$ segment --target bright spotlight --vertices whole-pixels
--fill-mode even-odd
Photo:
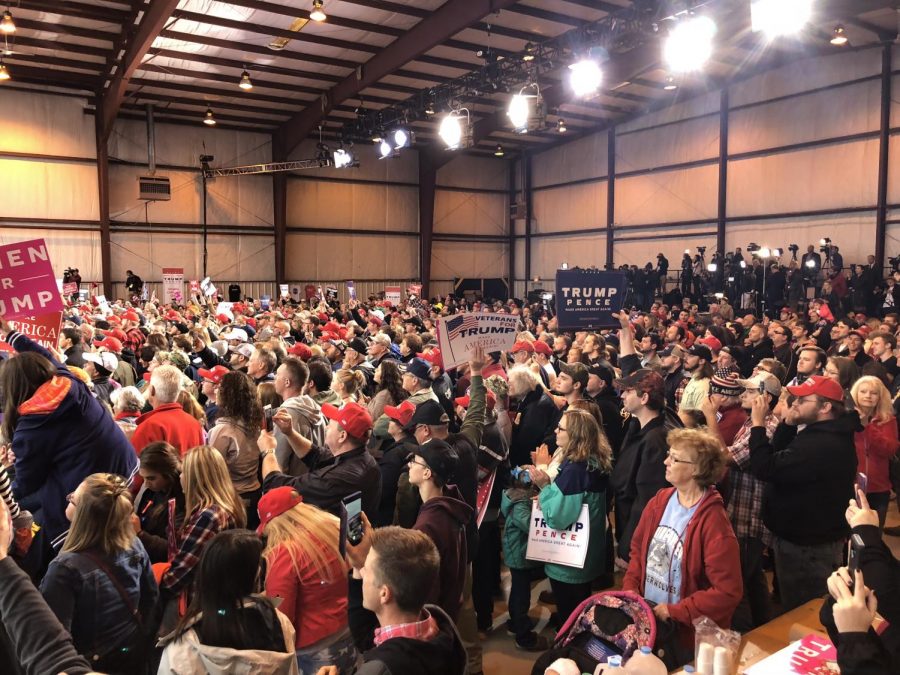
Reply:
[[[576,96],[581,97],[589,96],[597,91],[602,81],[602,71],[597,61],[590,59],[585,59],[570,65],[570,85]]]
[[[707,270],[710,272],[716,272],[717,270],[717,263],[709,263],[707,266]]]
[[[338,148],[333,153],[333,163],[334,167],[339,169],[348,167],[353,164],[353,158],[352,154],[343,148]]]
[[[529,114],[529,101],[526,95],[520,93],[513,96],[510,102],[507,114],[516,132],[522,133],[527,130]]]
[[[439,130],[439,135],[449,150],[453,150],[471,147],[473,141],[471,124],[470,123],[468,110],[463,108],[458,110],[453,111],[446,115],[442,121]],[[465,111],[465,118],[460,114]]]
[[[410,132],[403,128],[398,128],[393,133],[394,148],[399,150],[409,146],[411,142],[411,136]]]
[[[758,254],[760,258],[766,258],[770,257],[771,253],[770,249],[766,247],[762,247],[758,253]]]
[[[523,134],[541,129],[545,126],[546,116],[544,104],[537,84],[531,84],[522,88],[518,94],[514,95],[510,101],[507,114],[516,133]],[[537,92],[533,95],[523,93],[531,87]]]
[[[386,139],[382,139],[379,144],[379,154],[382,159],[392,156],[394,152],[393,148],[390,143]]]
[[[772,248],[772,253],[773,257],[780,257],[782,254],[782,249],[778,248],[774,248],[773,250]]]
[[[763,32],[770,39],[797,33],[809,22],[812,12],[813,0],[754,0],[751,5],[752,31],[757,32]]]
[[[815,266],[815,261],[812,259],[808,259],[805,264],[806,267],[810,268],[814,268]]]
[[[739,264],[742,269],[745,269],[746,267],[746,262],[743,260],[741,260]]]
[[[664,46],[664,57],[670,69],[675,72],[686,72],[700,70],[711,56],[713,49],[713,39],[717,30],[715,22],[707,16],[696,16],[680,21],[673,29],[666,40]]]

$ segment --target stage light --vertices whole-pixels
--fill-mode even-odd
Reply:
[[[694,16],[681,21],[673,28],[665,42],[663,53],[670,70],[677,72],[686,72],[700,70],[713,53],[713,39],[717,30],[715,22],[707,16]]]
[[[678,87],[674,77],[670,75],[666,78],[666,82],[663,88],[666,91],[675,91]]]
[[[0,81],[7,81],[11,79],[11,76],[5,64],[0,59]]]
[[[557,122],[557,132],[562,134],[567,132],[567,127],[564,118],[559,118]]]
[[[839,25],[834,28],[830,42],[831,45],[838,46],[846,46],[849,42],[846,32],[843,26]]]
[[[208,107],[204,116],[203,123],[209,126],[215,126],[217,122],[214,117],[213,112],[210,107]]]
[[[352,166],[354,162],[354,159],[352,154],[342,147],[340,147],[333,152],[333,164],[335,168],[346,168]]]
[[[741,260],[739,264],[742,269],[745,269],[746,267],[746,262],[743,260]]]
[[[778,258],[776,257],[781,257],[782,253],[783,253],[782,249],[778,248],[774,248],[773,250],[772,248],[772,256]]]
[[[439,129],[439,135],[449,150],[453,150],[471,147],[473,140],[473,132],[470,121],[468,110],[464,108],[452,111],[443,119]],[[461,117],[463,112],[465,112],[465,118]]]
[[[799,32],[811,19],[813,0],[753,0],[751,8],[752,31],[757,32],[762,32],[770,39]]]
[[[515,132],[521,134],[544,128],[546,116],[544,105],[537,84],[530,84],[522,88],[519,93],[513,96],[508,107],[507,115],[512,123]],[[525,93],[526,89],[534,88],[536,94],[530,95]]]
[[[249,74],[247,70],[244,70],[241,75],[240,81],[238,86],[243,90],[248,91],[252,89],[253,85]]]
[[[812,259],[808,259],[805,264],[806,267],[810,268],[814,268],[815,266],[815,261]]]
[[[533,61],[535,58],[536,49],[535,44],[528,42],[525,47],[525,52],[522,57],[522,61],[528,62]]]
[[[503,148],[502,145],[498,144],[493,154],[497,157],[503,157],[505,153]]]
[[[685,249],[684,252],[686,254],[690,254],[690,249]]]
[[[763,247],[759,250],[757,255],[761,258],[766,258],[770,257],[771,253],[770,249],[766,247]]]
[[[392,133],[393,145],[396,150],[400,150],[410,146],[413,139],[412,132],[411,132],[404,128],[398,128]]]
[[[717,264],[712,262],[707,265],[707,270],[710,272],[716,272],[717,270]]]
[[[507,115],[512,123],[515,131],[519,133],[524,133],[527,129],[529,113],[529,101],[526,95],[520,93],[513,96],[508,107]]]
[[[584,59],[569,65],[570,73],[570,86],[577,97],[583,97],[588,96],[596,92],[602,82],[602,71],[598,62],[592,59]]]
[[[378,146],[380,158],[382,159],[390,157],[394,154],[394,149],[391,145],[386,139],[381,139]]]
[[[2,18],[0,21],[0,32],[7,34],[11,34],[16,32],[16,26],[11,13],[8,9],[7,11],[3,13]]]
[[[429,102],[426,107],[425,111],[424,111],[426,115],[431,116],[435,115],[436,113],[433,102]]]
[[[326,20],[327,16],[324,11],[324,0],[313,0],[313,7],[309,15],[310,19],[317,22],[322,22]]]

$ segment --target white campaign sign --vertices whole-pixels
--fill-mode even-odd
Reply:
[[[445,368],[451,368],[469,361],[474,350],[480,346],[486,353],[496,351],[507,351],[514,346],[520,320],[517,315],[494,313],[473,312],[442,317],[437,320],[439,343]]]
[[[590,522],[587,504],[583,504],[578,519],[567,530],[555,530],[550,528],[545,521],[538,500],[534,500],[529,527],[529,535],[526,552],[526,559],[580,568],[584,568],[590,537]]]

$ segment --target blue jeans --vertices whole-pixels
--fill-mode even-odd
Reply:
[[[813,599],[820,598],[827,593],[826,580],[842,563],[845,540],[816,545],[799,545],[777,537],[774,543],[775,565],[783,609],[789,611]]]
[[[354,672],[360,662],[360,657],[348,627],[338,634],[322,640],[306,648],[295,651],[301,675],[315,675],[321,667],[332,665],[337,666],[341,675]]]

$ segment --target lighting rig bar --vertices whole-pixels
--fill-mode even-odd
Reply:
[[[244,175],[264,174],[289,171],[327,168],[332,166],[332,161],[328,158],[320,158],[285,162],[267,163],[236,167],[215,168],[203,167],[203,175],[207,178]]]
[[[344,123],[338,136],[345,141],[369,141],[392,128],[428,118],[436,112],[447,112],[487,94],[513,92],[525,83],[537,81],[538,77],[565,67],[581,54],[595,56],[599,48],[607,53],[603,56],[630,51],[658,34],[662,21],[712,3],[716,0],[635,0],[632,4],[591,23],[573,29],[555,38],[531,45],[515,55],[503,58],[488,47],[477,53],[486,62],[482,67],[446,83],[419,92],[403,102],[378,110],[366,111],[362,100],[356,119]]]

